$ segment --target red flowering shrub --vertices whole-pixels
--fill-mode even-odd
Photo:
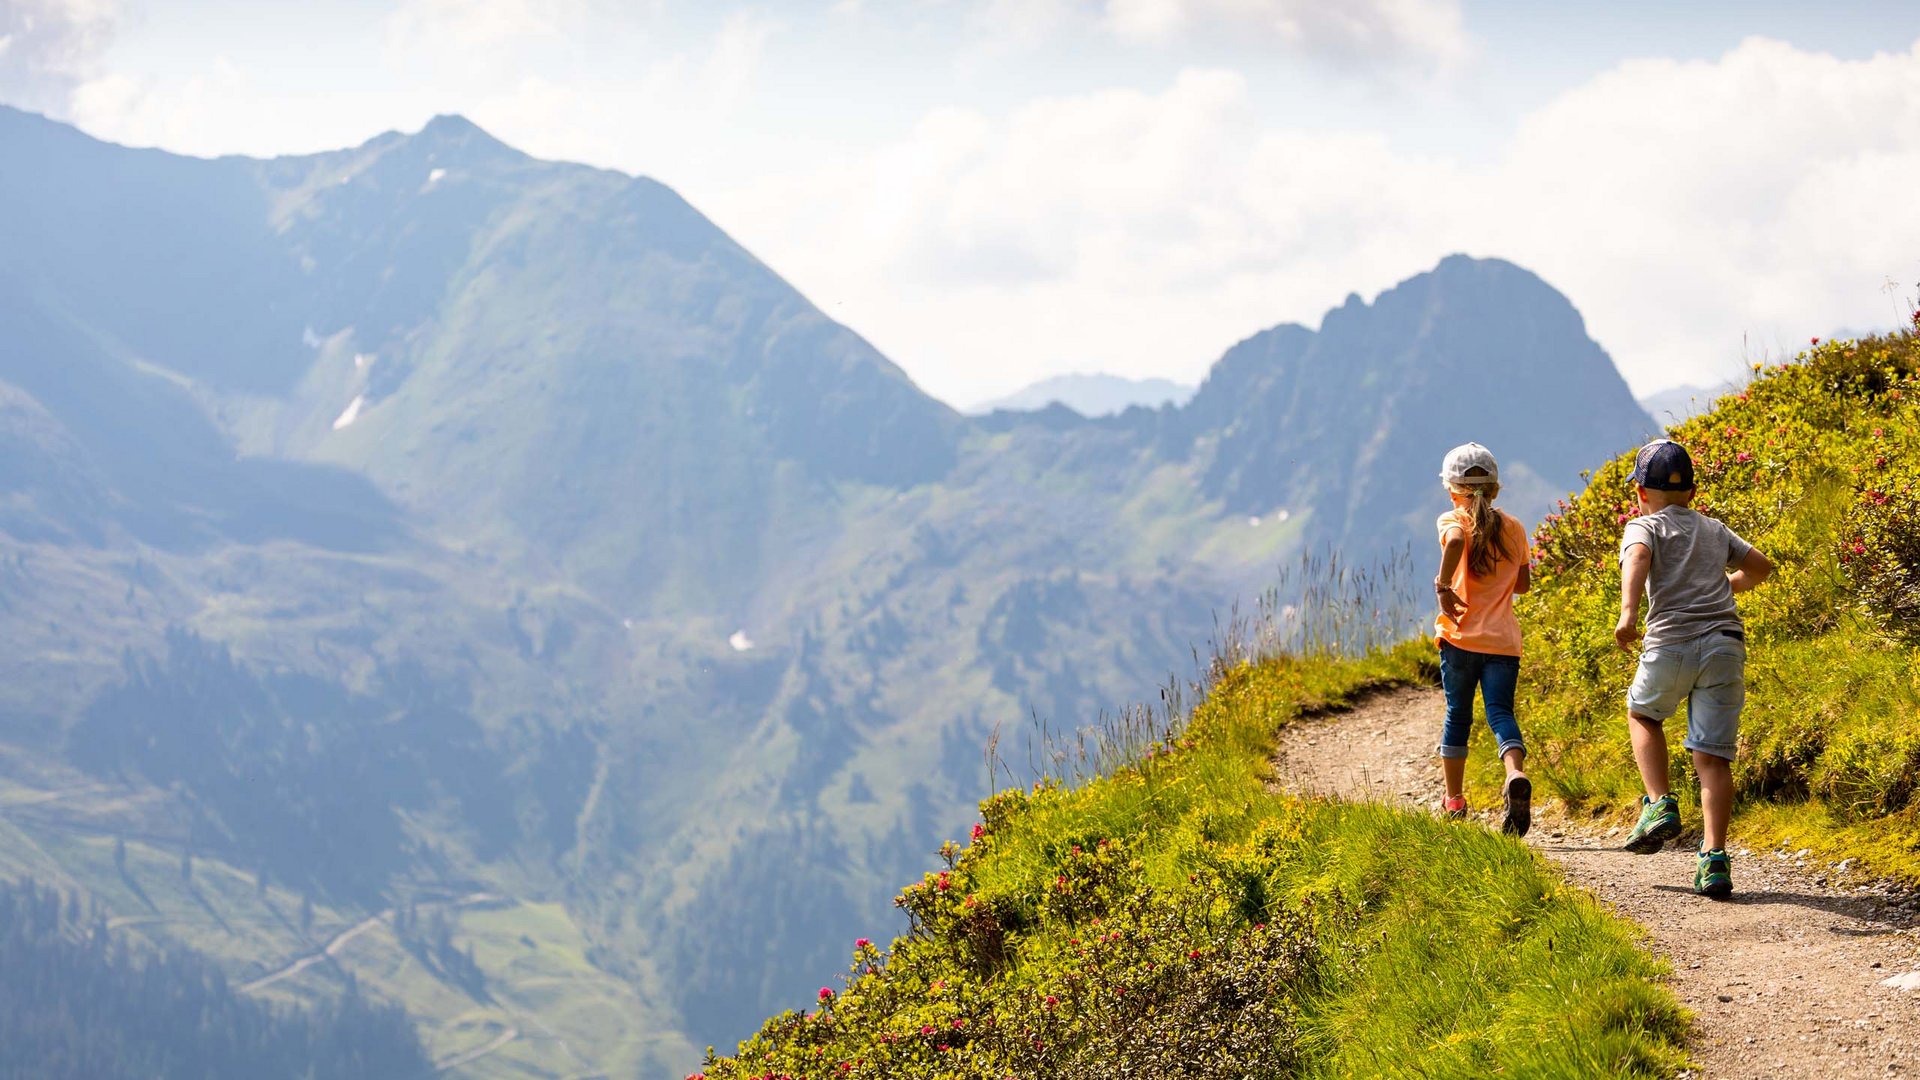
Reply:
[[[1853,496],[1839,536],[1839,559],[1846,568],[1859,608],[1882,630],[1909,643],[1920,644],[1920,389],[1910,380],[1903,385],[1914,392],[1888,403],[1886,422],[1876,427],[1857,464]]]

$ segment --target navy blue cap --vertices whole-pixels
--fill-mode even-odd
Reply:
[[[1637,454],[1632,480],[1636,485],[1654,490],[1673,491],[1692,490],[1695,486],[1693,464],[1688,451],[1678,443],[1664,439],[1647,443]]]

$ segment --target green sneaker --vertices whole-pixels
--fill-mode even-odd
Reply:
[[[1656,853],[1670,840],[1678,836],[1682,829],[1675,796],[1669,794],[1655,801],[1642,796],[1642,809],[1638,822],[1625,842],[1624,849],[1637,854],[1648,855]]]
[[[1699,852],[1694,887],[1694,891],[1699,895],[1718,898],[1729,896],[1732,890],[1730,867],[1730,858],[1724,849]]]

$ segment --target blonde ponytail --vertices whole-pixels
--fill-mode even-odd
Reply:
[[[1470,526],[1467,558],[1468,572],[1477,577],[1485,577],[1501,562],[1513,557],[1504,525],[1504,515],[1492,505],[1500,489],[1497,484],[1458,485],[1453,489],[1468,498],[1466,509]]]

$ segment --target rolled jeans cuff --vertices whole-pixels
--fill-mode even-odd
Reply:
[[[1516,749],[1520,750],[1524,756],[1527,751],[1523,740],[1517,739],[1502,741],[1497,750],[1498,756],[1502,757],[1510,751]]]
[[[1444,759],[1453,759],[1466,758],[1469,752],[1467,746],[1451,746],[1442,744],[1437,747],[1437,755]]]

